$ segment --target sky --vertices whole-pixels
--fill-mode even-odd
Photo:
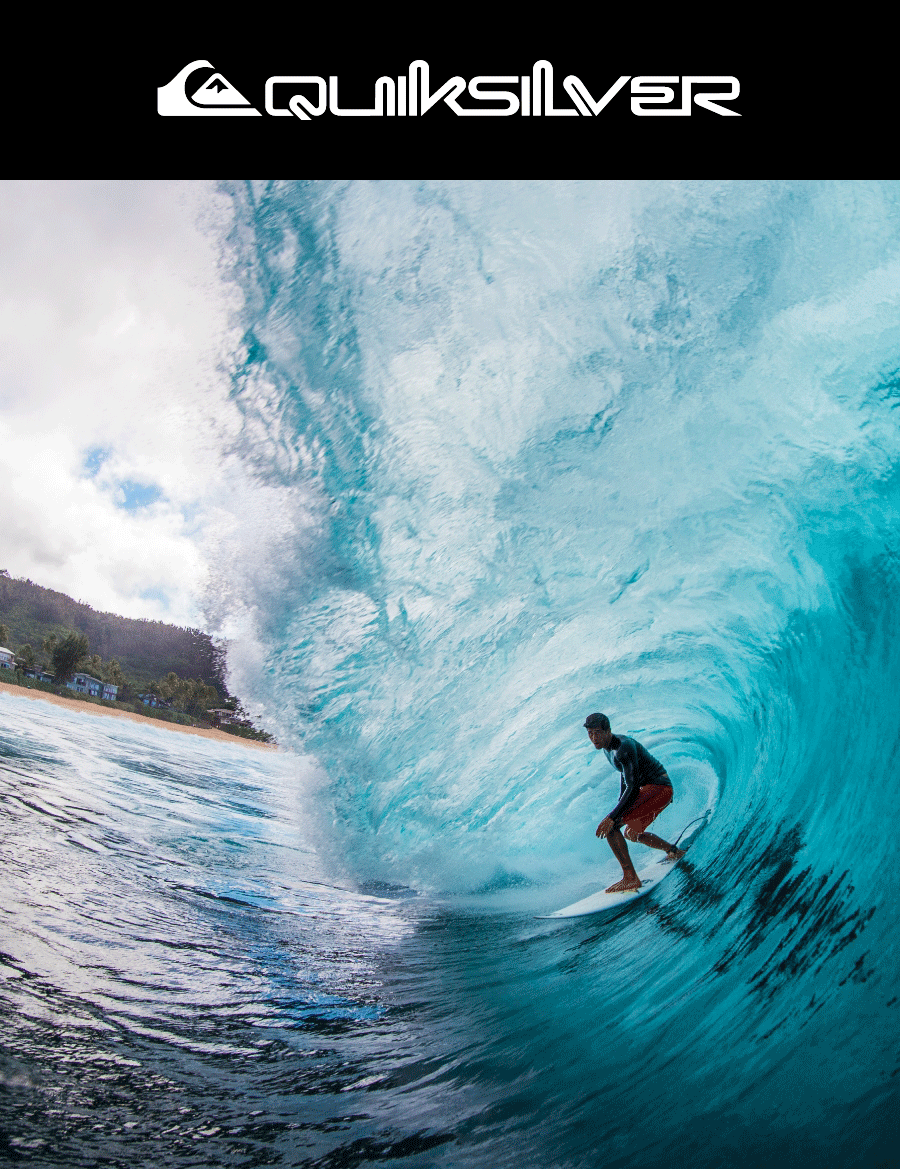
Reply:
[[[201,600],[211,572],[223,569],[215,554],[223,496],[245,491],[252,512],[252,488],[223,454],[241,422],[229,398],[224,364],[235,342],[230,321],[236,296],[219,272],[220,231],[228,216],[228,201],[210,183],[151,181],[2,181],[0,189],[0,569],[60,591],[104,611],[204,628]]]

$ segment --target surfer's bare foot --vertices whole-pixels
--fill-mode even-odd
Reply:
[[[604,890],[608,893],[617,893],[633,891],[637,891],[641,887],[642,883],[638,877],[634,876],[633,878],[625,877]]]
[[[677,848],[673,848],[667,852],[665,859],[666,862],[674,863],[682,858],[686,854],[686,850]]]

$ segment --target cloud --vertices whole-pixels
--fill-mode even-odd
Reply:
[[[199,623],[198,600],[207,572],[204,547],[210,515],[223,488],[223,448],[239,423],[218,365],[230,347],[228,287],[218,279],[218,228],[229,209],[211,184],[171,182],[23,182],[0,183],[0,462],[1,568],[78,597],[100,609],[187,624]]]

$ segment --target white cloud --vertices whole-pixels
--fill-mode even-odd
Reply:
[[[3,182],[0,191],[0,568],[78,597],[99,609],[190,624],[199,623],[197,599],[204,581],[203,527],[222,487],[222,434],[233,430],[238,421],[217,366],[229,346],[227,290],[218,278],[216,220],[227,213],[225,202],[208,183],[148,182]]]

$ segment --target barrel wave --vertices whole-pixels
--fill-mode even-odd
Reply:
[[[616,872],[592,834],[616,787],[583,737],[582,716],[599,708],[667,763],[678,794],[665,826],[673,832],[708,811],[685,864],[652,909],[581,934],[577,960],[541,988],[557,1065],[551,1090],[534,1069],[535,1106],[565,1146],[614,1117],[599,1164],[648,1164],[670,1144],[673,1117],[692,1118],[691,1160],[752,1163],[773,1148],[809,1163],[858,1164],[881,1138],[896,1071],[890,857],[898,743],[897,546],[900,367],[898,188],[893,184],[355,184],[234,187],[233,273],[245,295],[246,349],[235,366],[235,396],[247,416],[245,456],[303,512],[292,549],[283,544],[257,624],[266,663],[253,685],[327,777],[315,793],[322,834],[356,879],[483,897],[484,904],[548,909],[554,895]],[[519,975],[496,996],[520,997]]]
[[[226,185],[233,209],[222,265],[240,295],[241,346],[230,362],[232,394],[244,424],[234,455],[256,478],[267,509],[231,520],[208,611],[232,635],[231,679],[295,758],[278,783],[290,792],[288,823],[354,923],[369,897],[379,927],[358,926],[351,945],[366,954],[366,993],[342,982],[339,1000],[359,1008],[345,1032],[305,1021],[296,1058],[321,1069],[302,1144],[279,1125],[290,1072],[249,1081],[273,1134],[266,1164],[642,1169],[663,1164],[869,1168],[896,1164],[898,1047],[893,828],[900,763],[900,187],[892,183],[624,183],[288,182]],[[654,828],[669,840],[687,827],[688,855],[652,894],[610,917],[550,923],[536,918],[601,887],[619,873],[595,826],[618,798],[618,778],[581,726],[598,709],[666,765],[676,797]],[[206,1164],[251,1164],[218,1136],[205,1146]]]

